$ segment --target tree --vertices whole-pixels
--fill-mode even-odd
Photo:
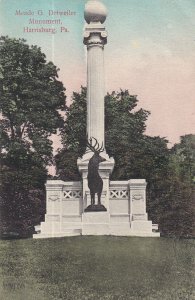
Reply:
[[[187,180],[192,181],[195,177],[195,135],[191,134],[186,135],[180,137],[180,143],[174,145],[171,152],[172,154],[172,163],[175,170],[178,176],[183,180]]]
[[[65,89],[62,83],[58,79],[58,68],[51,62],[47,62],[46,57],[39,47],[27,45],[25,40],[21,39],[12,39],[8,37],[0,37],[0,112],[1,116],[0,123],[0,147],[1,169],[1,196],[2,201],[8,205],[13,201],[21,208],[24,202],[28,197],[30,190],[43,189],[47,174],[46,166],[52,163],[53,158],[52,153],[52,143],[50,136],[57,133],[57,130],[62,128],[64,120],[61,112],[66,110],[65,101]],[[16,211],[15,218],[17,219],[19,215]],[[22,219],[24,212],[20,214]],[[4,204],[4,212],[6,211]]]
[[[25,149],[27,153],[34,152],[35,159],[40,159],[45,165],[51,160],[52,154],[51,142],[48,137],[56,133],[57,129],[63,127],[63,119],[58,110],[65,111],[65,98],[63,85],[58,79],[58,69],[54,66],[52,62],[46,62],[46,57],[37,46],[33,46],[29,47],[22,38],[18,40],[5,37],[0,37],[0,44],[0,110],[3,117],[0,122],[1,142],[1,154],[3,150],[9,153],[11,158],[11,153],[20,147]]]
[[[58,153],[55,157],[55,161],[57,169],[58,176],[63,180],[81,180],[78,170],[77,165],[77,158],[80,157],[84,154],[86,145],[86,120],[87,112],[86,91],[87,91],[85,87],[81,87],[81,93],[73,93],[72,103],[67,109],[66,114],[66,118],[63,129],[61,132],[63,148],[58,151]]]
[[[170,170],[171,185],[169,201],[172,207],[169,213],[170,218],[169,223],[173,223],[172,229],[173,231],[175,226],[175,232],[179,232],[180,236],[194,236],[194,232],[195,212],[194,208],[195,192],[194,182],[195,174],[195,135],[189,134],[180,137],[180,143],[175,144],[171,150],[170,159]],[[174,222],[172,221],[174,218]]]
[[[161,178],[158,181],[154,180],[151,183],[148,196],[149,200],[149,210],[154,220],[160,224],[161,231],[164,235],[186,237],[194,236],[194,223],[195,219],[194,202],[195,192],[193,184],[195,160],[194,153],[195,146],[194,141],[194,135],[181,136],[181,142],[175,145],[169,152],[169,163],[167,166],[167,175]],[[158,207],[158,212],[156,215],[153,207]]]
[[[146,178],[148,182],[151,178],[151,173],[154,177],[167,163],[167,153],[168,155],[167,142],[165,139],[158,137],[150,137],[144,134],[146,127],[146,121],[149,115],[149,112],[143,109],[137,109],[138,101],[137,96],[131,96],[127,90],[126,90],[118,93],[113,92],[112,94],[108,94],[105,99],[106,106],[105,109],[106,144],[106,148],[109,155],[114,157],[115,161],[115,167],[112,175],[112,179],[117,180],[127,180],[131,178]]]

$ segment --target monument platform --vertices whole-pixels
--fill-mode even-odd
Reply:
[[[36,227],[37,234],[33,234],[33,238],[47,238],[71,236],[86,235],[103,235],[126,236],[153,237],[159,237],[158,226],[149,221],[146,211],[146,182],[143,178],[138,180],[120,181],[111,181],[107,191],[108,196],[107,207],[107,211],[93,211],[85,212],[88,203],[87,198],[90,196],[88,191],[83,195],[81,182],[66,182],[55,180],[49,180],[46,185],[47,197],[47,212],[45,216],[45,221]]]

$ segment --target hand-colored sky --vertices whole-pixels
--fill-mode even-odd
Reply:
[[[195,0],[104,0],[103,2],[107,7],[109,14],[105,23],[108,34],[108,43],[105,48],[106,91],[119,90],[120,88],[129,89],[130,93],[138,95],[139,106],[151,111],[151,114],[147,123],[147,134],[166,137],[173,143],[178,142],[180,135],[195,133]],[[79,91],[81,85],[86,85],[86,62],[85,51],[82,41],[82,35],[84,23],[83,12],[86,0],[0,0],[0,34],[18,38],[25,38],[29,44],[38,44],[47,56],[47,60],[52,60],[60,69],[60,78],[67,89],[68,102],[73,91]],[[59,33],[54,34],[44,33],[23,33],[23,27],[42,27],[42,25],[28,25],[29,16],[18,16],[14,13],[18,10],[34,11],[41,10],[45,14],[38,19],[59,19],[59,16],[48,17],[48,10],[57,10],[64,11],[69,10],[77,12],[75,16],[66,16],[61,18],[63,25],[69,29],[69,33]],[[35,14],[34,18],[38,18]]]

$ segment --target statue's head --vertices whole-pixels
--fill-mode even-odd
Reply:
[[[106,159],[104,159],[104,158],[100,156],[100,153],[104,151],[103,142],[101,146],[101,148],[96,138],[91,137],[87,143],[87,145],[86,143],[88,149],[89,149],[94,153],[93,158],[97,161],[98,165],[100,162],[106,161]]]
[[[101,154],[98,152],[94,152],[93,158],[94,157],[95,158],[98,163],[98,164],[102,162],[106,161],[106,159],[99,155]]]

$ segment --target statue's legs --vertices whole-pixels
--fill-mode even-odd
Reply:
[[[98,205],[101,205],[101,193],[102,192],[98,193]]]
[[[95,193],[91,193],[91,205],[95,205]]]

